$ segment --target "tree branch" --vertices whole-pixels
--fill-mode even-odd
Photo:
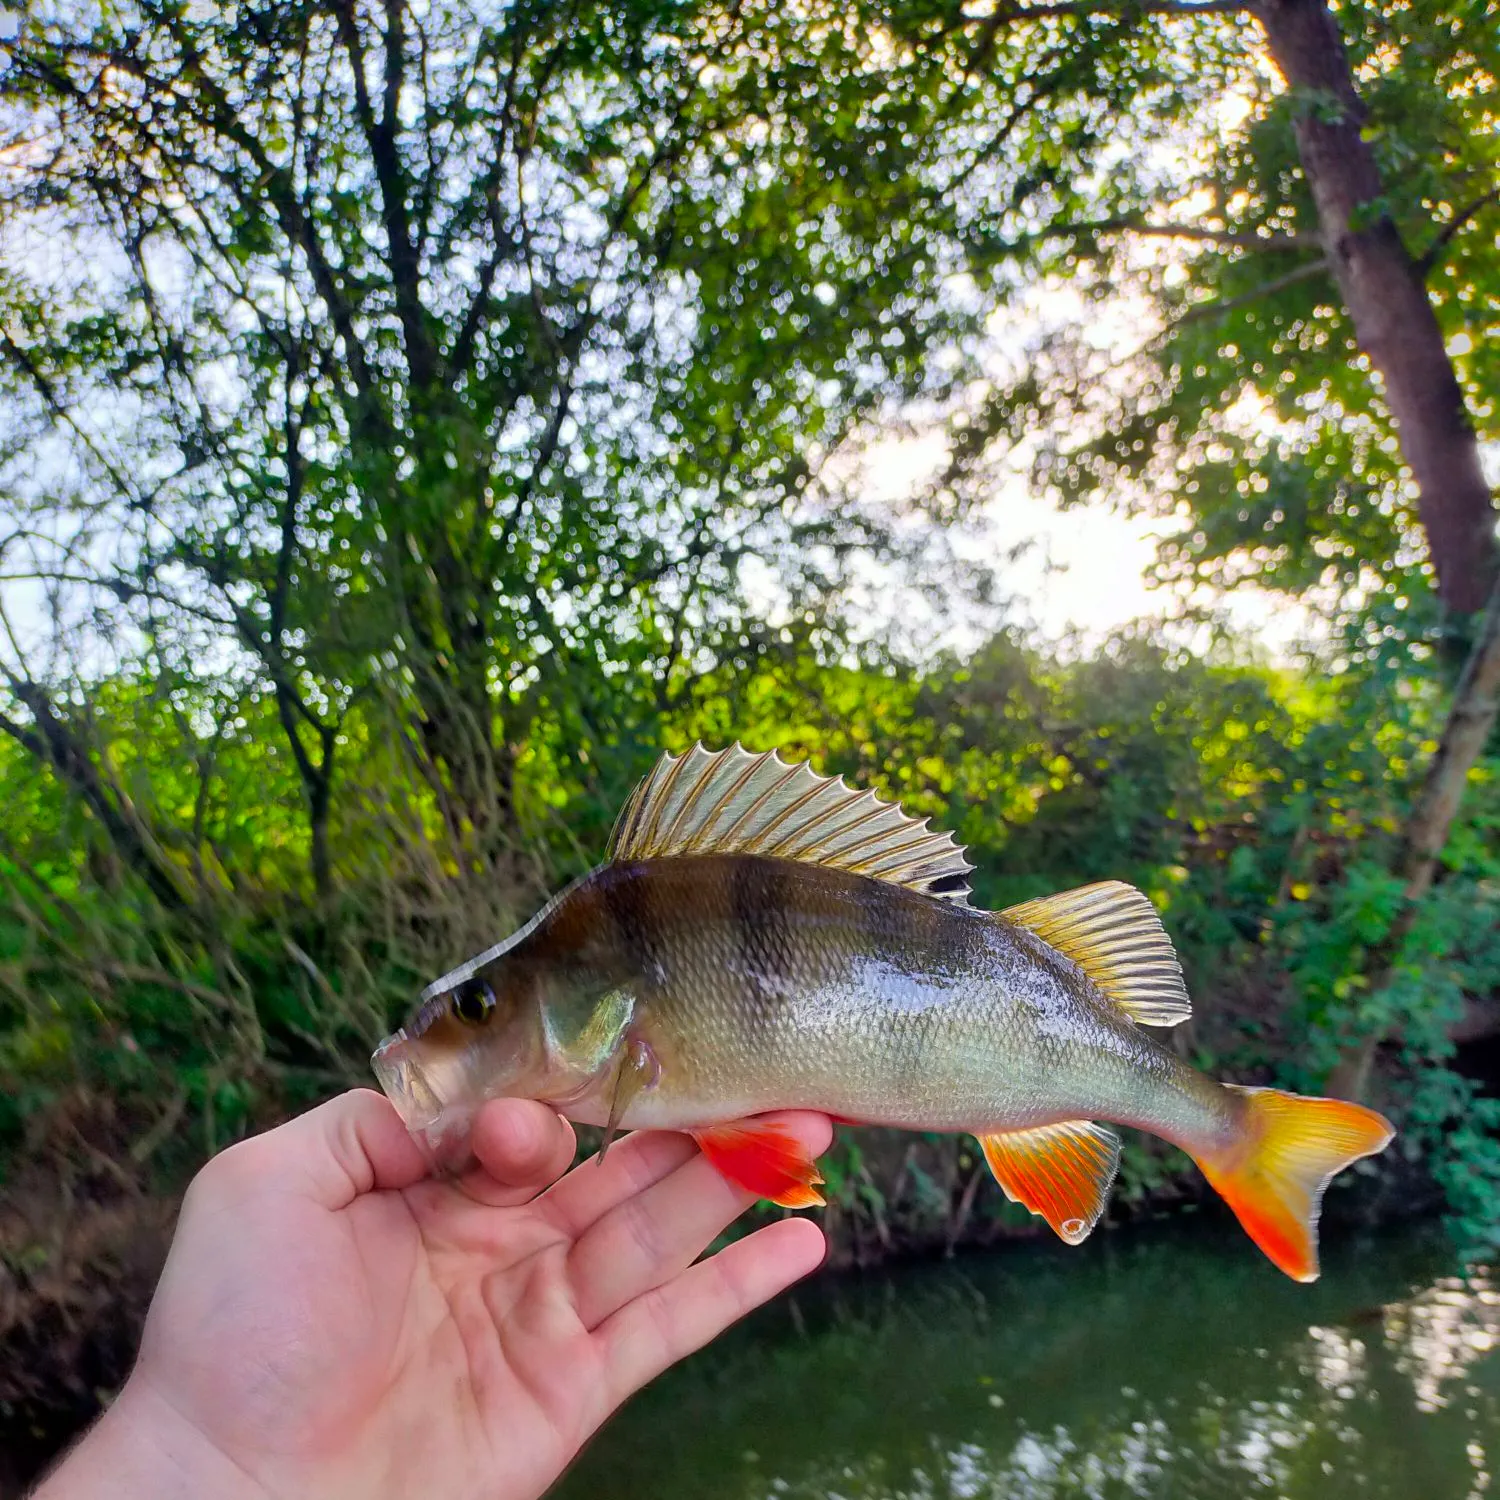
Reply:
[[[366,57],[352,0],[337,6],[338,27],[348,58],[354,87],[356,113],[369,150],[380,191],[391,276],[413,384],[419,388],[429,386],[437,372],[438,350],[431,336],[421,298],[421,277],[406,198],[406,179],[397,145],[400,103],[406,64],[403,0],[385,0],[385,62],[381,113],[376,116],[365,76]]]
[[[478,287],[453,346],[450,362],[455,369],[466,369],[484,319],[491,310],[489,300],[495,276],[508,257],[523,253],[534,304],[537,300],[524,213],[524,191],[521,179],[535,139],[538,117],[566,46],[562,40],[548,52],[534,80],[530,130],[523,139],[516,113],[517,91],[528,34],[519,17],[512,22],[514,27],[505,90],[500,112],[500,128],[492,164],[484,176],[480,192],[495,245],[481,267]],[[500,196],[508,142],[513,142],[517,181],[517,209],[523,233],[521,239],[512,234],[503,221]],[[571,0],[559,23],[564,32],[575,11],[576,0]]]
[[[345,348],[351,374],[360,393],[365,419],[373,415],[372,397],[375,381],[367,355],[355,326],[355,310],[346,293],[346,289],[328,257],[313,218],[302,201],[293,172],[271,161],[262,142],[250,131],[181,24],[169,18],[167,25],[183,56],[183,70],[199,88],[208,106],[208,118],[215,133],[243,151],[259,175],[261,190],[269,200],[287,241],[302,249],[319,296],[323,299]],[[241,184],[235,183],[235,191],[244,192]]]
[[[83,798],[121,856],[139,873],[162,904],[175,912],[186,909],[190,903],[172,874],[168,862],[122,792],[107,785],[85,747],[39,684],[17,675],[8,668],[0,667],[0,672],[16,700],[32,715],[30,727],[0,712],[0,728],[42,763],[48,765]]]
[[[1447,246],[1463,228],[1486,208],[1500,200],[1500,185],[1471,203],[1444,226],[1424,253],[1416,261],[1418,274],[1424,278],[1433,270]]]
[[[1216,316],[1273,295],[1293,285],[1331,271],[1326,258],[1320,257],[1241,294],[1229,298],[1212,300],[1189,308],[1172,324],[1172,328],[1191,322]]]
[[[1207,226],[1176,224],[1153,224],[1126,217],[1048,227],[1043,237],[1065,237],[1084,234],[1130,233],[1144,236],[1199,241],[1250,250],[1284,253],[1323,249],[1317,237],[1278,233],[1262,234],[1251,231],[1220,230]]]
[[[1125,18],[1136,14],[1186,16],[1251,13],[1255,8],[1253,0],[1178,0],[1124,0],[1118,5],[1101,4],[1091,0],[1047,0],[1047,3],[1013,5],[1000,11],[1003,21],[1062,16]],[[971,15],[974,20],[983,18]]]

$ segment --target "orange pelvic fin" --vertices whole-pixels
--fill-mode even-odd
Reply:
[[[1244,1229],[1278,1268],[1300,1282],[1311,1282],[1319,1276],[1316,1229],[1323,1192],[1331,1178],[1356,1160],[1381,1151],[1395,1134],[1389,1122],[1372,1110],[1342,1100],[1304,1097],[1268,1088],[1243,1088],[1227,1085],[1247,1100],[1241,1140],[1223,1152],[1195,1158],[1212,1186],[1232,1208]]]
[[[977,1136],[989,1166],[1009,1198],[1041,1216],[1065,1242],[1074,1246],[1086,1238],[1102,1214],[1119,1161],[1120,1143],[1112,1131],[1091,1121],[1076,1121],[1048,1125],[1027,1130]]]
[[[748,1120],[689,1131],[702,1153],[724,1177],[758,1196],[785,1207],[802,1208],[823,1204],[825,1200],[817,1188],[824,1180],[807,1148],[784,1126],[773,1121]]]

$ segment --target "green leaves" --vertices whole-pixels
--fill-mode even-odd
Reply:
[[[1183,225],[1176,240],[1146,239],[1123,230],[1071,240],[1065,264],[1070,289],[1128,286],[1145,307],[1138,333],[1108,358],[1090,346],[1089,328],[1049,328],[989,397],[987,429],[998,449],[1027,435],[1037,455],[1032,474],[1064,502],[1110,500],[1183,520],[1163,551],[1162,575],[1170,581],[1228,587],[1248,580],[1293,595],[1314,591],[1343,624],[1362,606],[1370,576],[1412,605],[1412,629],[1433,629],[1423,543],[1397,433],[1324,260],[1324,234],[1300,161],[1294,126],[1299,109],[1338,110],[1324,98],[1283,90],[1249,27],[1224,30],[1213,65],[1223,91],[1208,105],[1226,124],[1193,158],[1191,113],[1180,114],[1183,156],[1140,223]],[[1476,7],[1426,0],[1417,6],[1341,5],[1336,18],[1351,57],[1384,190],[1358,208],[1354,231],[1388,215],[1414,258],[1433,245],[1442,268],[1428,283],[1439,319],[1461,350],[1459,375],[1481,442],[1496,437],[1494,339],[1480,356],[1475,319],[1500,274],[1489,194],[1500,168],[1490,86],[1500,66],[1495,29]]]
[[[202,661],[205,626],[275,700],[320,850],[340,771],[329,747],[376,701],[424,728],[414,739],[446,814],[484,843],[510,816],[508,781],[536,724],[568,722],[609,739],[679,705],[696,675],[769,663],[783,619],[815,616],[825,656],[847,643],[849,583],[867,559],[916,565],[922,529],[851,492],[839,475],[840,448],[918,400],[937,410],[979,377],[987,319],[1029,266],[1049,265],[1054,222],[1144,206],[1144,185],[1118,167],[1123,142],[1139,161],[1209,89],[1206,48],[1151,22],[988,26],[920,8],[597,4],[481,13],[456,2],[433,10],[256,12],[222,17],[151,8],[84,28],[66,8],[29,15],[7,83],[16,131],[51,133],[62,155],[24,156],[4,211],[23,223],[43,190],[56,199],[55,233],[112,268],[61,288],[29,262],[16,265],[11,308],[39,326],[35,367],[14,375],[10,400],[79,460],[70,489],[33,495],[41,513],[127,543],[86,546],[78,586],[134,587],[132,617],[176,670]],[[949,520],[965,493],[954,483],[908,507]],[[129,368],[138,410],[124,412],[110,371]],[[57,549],[30,538],[40,570],[59,571]],[[110,329],[109,359],[89,342],[92,327]]]

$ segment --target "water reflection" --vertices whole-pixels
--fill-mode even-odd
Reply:
[[[1385,1329],[1387,1339],[1398,1351],[1397,1366],[1412,1378],[1419,1409],[1433,1412],[1448,1403],[1459,1380],[1471,1366],[1495,1349],[1500,1339],[1500,1294],[1490,1276],[1472,1273],[1467,1278],[1442,1277],[1426,1290],[1386,1310]]]
[[[1083,1252],[1015,1250],[869,1279],[832,1281],[776,1309],[659,1382],[618,1417],[559,1488],[558,1499],[717,1496],[735,1500],[1105,1500],[1260,1496],[1334,1500],[1347,1496],[1466,1500],[1491,1495],[1491,1459],[1500,1445],[1500,1292],[1488,1272],[1453,1276],[1450,1251],[1430,1238],[1342,1242],[1326,1257],[1324,1280],[1309,1289],[1282,1280],[1237,1237],[1109,1235]]]

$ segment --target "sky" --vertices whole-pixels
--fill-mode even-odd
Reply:
[[[991,491],[969,524],[951,533],[954,549],[963,559],[994,569],[999,590],[1007,598],[1004,619],[1051,641],[1069,640],[1086,650],[1131,621],[1171,619],[1189,606],[1216,611],[1237,633],[1275,660],[1288,660],[1319,628],[1312,613],[1297,602],[1242,583],[1228,593],[1202,587],[1187,595],[1152,582],[1159,542],[1185,521],[1096,500],[1063,509],[1037,488],[1024,443],[995,467]],[[1028,346],[1047,328],[1080,329],[1084,341],[1112,360],[1126,361],[1153,338],[1157,329],[1153,308],[1123,291],[1104,302],[1087,301],[1074,287],[1053,283],[1035,287],[994,313],[989,323],[990,363],[998,380],[1008,378],[1010,364],[1029,360]],[[948,448],[936,418],[929,427],[890,436],[866,433],[839,467],[857,474],[861,492],[867,501],[899,505],[917,495],[945,463]],[[987,625],[958,618],[941,625],[941,646],[973,649],[989,635]],[[1161,262],[1181,261],[1184,252],[1168,241],[1141,244],[1136,254]],[[1190,646],[1207,644],[1202,627],[1185,625],[1162,632]],[[883,596],[877,588],[873,596],[877,609]]]
[[[985,505],[974,532],[961,546],[966,558],[999,566],[1001,587],[1014,601],[1014,614],[1046,636],[1055,637],[1076,630],[1098,637],[1133,619],[1162,612],[1169,602],[1164,594],[1149,587],[1146,578],[1164,522],[1096,505],[1062,510],[1034,491],[1022,473],[1004,475]],[[874,443],[861,453],[861,466],[869,482],[867,500],[896,502],[916,492],[945,456],[945,444],[936,432],[923,436],[894,438]]]

